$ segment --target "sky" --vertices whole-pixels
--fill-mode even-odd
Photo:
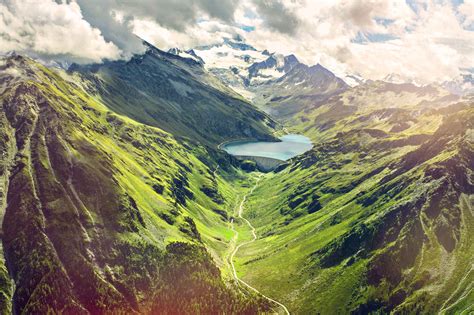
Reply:
[[[108,60],[126,59],[143,52],[144,48],[138,36],[147,40],[161,49],[176,47],[187,49],[197,46],[219,43],[226,37],[241,36],[245,41],[258,49],[287,54],[294,53],[301,61],[310,65],[320,63],[336,73],[354,73],[368,79],[380,79],[390,74],[396,74],[407,80],[413,80],[424,83],[449,80],[458,77],[461,73],[474,72],[474,0],[369,0],[365,1],[347,0],[117,0],[0,0],[0,52],[17,51],[45,61],[53,60],[82,63],[90,63]]]

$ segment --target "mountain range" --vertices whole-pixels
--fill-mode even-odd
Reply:
[[[474,119],[474,99],[470,95],[456,92],[446,84],[421,85],[395,81],[395,76],[377,82],[349,74],[340,78],[321,64],[310,66],[300,62],[296,56],[259,51],[236,37],[215,45],[163,51],[144,41],[146,51],[127,60],[70,66],[66,70],[13,53],[0,59],[0,216],[2,220],[0,270],[0,309],[3,314],[35,314],[54,313],[77,314],[237,314],[282,313],[301,314],[394,314],[468,314],[474,310]],[[259,172],[251,160],[240,160],[220,149],[228,141],[273,141],[286,132],[300,133],[311,139],[314,148],[267,173]]]
[[[413,79],[407,80],[395,73],[389,74],[382,80],[377,81],[367,80],[359,75],[351,73],[344,73],[340,78],[321,64],[310,66],[300,62],[295,55],[285,55],[260,51],[244,42],[242,38],[238,36],[231,39],[227,38],[220,44],[198,47],[188,51],[198,58],[205,68],[234,90],[279,121],[286,122],[293,119],[300,113],[308,113],[319,104],[327,103],[331,98],[362,85],[361,91],[370,90],[381,96],[370,95],[369,98],[384,97],[390,102],[396,103],[398,99],[403,107],[405,102],[415,102],[417,97],[426,93],[431,93],[431,101],[437,98],[443,100],[443,97],[451,98],[451,101],[472,95],[472,75],[464,74],[458,79],[440,83],[422,84]],[[391,89],[393,93],[401,93],[403,97],[389,95]],[[172,49],[168,52],[173,53],[176,49]],[[426,100],[421,96],[420,101]]]

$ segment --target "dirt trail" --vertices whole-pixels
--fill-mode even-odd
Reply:
[[[260,175],[255,184],[249,192],[243,197],[238,209],[238,213],[237,217],[245,221],[251,230],[253,239],[242,243],[236,246],[238,238],[238,231],[234,227],[234,221],[235,220],[231,219],[231,227],[234,232],[234,237],[230,244],[235,247],[228,259],[232,270],[233,275],[236,281],[239,282],[263,297],[269,301],[277,305],[283,309],[285,314],[289,315],[290,313],[285,305],[269,297],[262,293],[257,289],[238,277],[236,269],[233,261],[236,254],[241,247],[248,244],[253,243],[257,239],[256,230],[250,222],[243,215],[244,205],[246,201],[248,196],[251,195],[258,185],[262,175]]]

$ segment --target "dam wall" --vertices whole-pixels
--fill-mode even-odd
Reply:
[[[265,172],[269,172],[273,170],[279,166],[287,163],[286,161],[272,158],[256,156],[235,155],[234,157],[240,160],[250,160],[255,162],[259,170]]]

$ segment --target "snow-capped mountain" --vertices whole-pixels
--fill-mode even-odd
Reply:
[[[204,46],[199,46],[193,49],[195,53],[204,60],[207,69],[227,69],[236,68],[240,70],[246,69],[256,62],[261,62],[268,58],[268,56],[257,50],[253,47],[240,40],[240,38],[234,39],[225,38],[222,43]]]
[[[300,63],[294,55],[285,56],[281,54],[271,53],[266,50],[260,52],[252,46],[245,43],[240,37],[231,39],[227,38],[220,44],[209,46],[204,46],[195,48],[195,53],[204,60],[206,68],[215,74],[243,94],[247,94],[248,87],[262,84],[268,81],[278,79],[291,70],[296,65]]]
[[[423,84],[417,80],[413,78],[407,78],[399,74],[395,73],[390,73],[381,80],[388,83],[400,84],[409,83],[419,87],[423,86]]]
[[[245,42],[239,35],[233,38],[225,38],[221,43],[213,45],[201,46],[194,48],[194,53],[203,60],[207,69],[244,96],[251,96],[249,90],[254,91],[260,85],[275,81],[291,71],[294,67],[302,64],[295,55],[285,55],[277,53],[272,53],[267,50],[260,51]],[[344,73],[337,76],[350,86],[355,86],[365,82],[365,79],[360,75],[352,73]],[[307,69],[312,68],[307,65]]]
[[[204,64],[204,61],[197,55],[196,54],[193,49],[188,50],[184,51],[178,48],[172,48],[168,50],[168,53],[173,54],[179,56],[183,58],[191,59],[201,64]]]
[[[364,83],[367,82],[367,79],[366,79],[360,75],[355,73],[344,73],[344,74],[340,76],[349,86],[354,87],[356,86]]]
[[[297,58],[293,55],[285,56],[281,54],[271,54],[266,60],[252,64],[248,69],[248,76],[251,84],[263,83],[269,80],[276,79],[281,77],[290,71],[296,66],[300,64]]]
[[[227,38],[218,44],[198,47],[194,48],[194,53],[204,61],[204,67],[220,79],[227,86],[265,110],[281,118],[290,116],[305,106],[309,106],[315,102],[321,102],[326,99],[364,81],[360,76],[346,74],[349,84],[320,64],[309,66],[300,62],[295,55],[285,55],[277,53],[272,53],[266,50],[260,51],[245,42],[239,36],[231,39]],[[169,52],[185,57],[185,55],[179,50],[173,50]]]
[[[176,48],[168,51],[184,58],[198,58],[203,61],[205,68],[223,81],[223,82],[248,99],[252,99],[255,87],[273,80],[280,78],[300,63],[294,55],[290,55],[286,56],[281,54],[271,53],[266,50],[260,51],[243,41],[241,37],[237,36],[233,38],[225,38],[222,42],[217,44],[197,47],[192,50],[184,51]]]

